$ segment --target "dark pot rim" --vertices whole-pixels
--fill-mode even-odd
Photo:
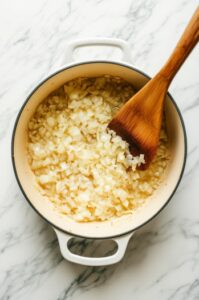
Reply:
[[[121,62],[117,62],[109,60],[97,60],[95,61],[87,61],[71,64],[67,66],[61,68],[55,72],[51,74],[41,81],[32,91],[28,96],[19,111],[16,118],[12,134],[11,143],[11,156],[14,173],[18,184],[23,195],[29,204],[35,211],[42,218],[53,227],[64,233],[68,234],[72,237],[76,237],[83,238],[100,240],[101,239],[111,239],[123,236],[131,233],[135,231],[148,223],[156,217],[166,206],[170,201],[177,189],[179,185],[183,175],[186,163],[187,153],[187,138],[186,131],[182,115],[174,99],[169,92],[167,94],[171,100],[174,105],[177,112],[179,116],[183,131],[184,141],[184,155],[182,168],[178,179],[176,183],[175,187],[167,200],[161,208],[157,212],[144,222],[138,226],[130,230],[124,232],[120,234],[104,237],[89,237],[71,233],[64,230],[58,226],[54,224],[40,213],[32,203],[30,199],[27,196],[22,186],[19,178],[17,172],[15,163],[14,150],[14,144],[16,129],[21,115],[25,107],[29,100],[32,96],[39,88],[41,86],[47,81],[54,76],[66,70],[80,65],[93,64],[97,64],[104,63],[117,65],[125,67],[130,69],[144,76],[148,79],[152,79],[147,74],[134,67],[129,64]]]

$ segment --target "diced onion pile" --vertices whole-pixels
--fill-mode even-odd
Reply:
[[[30,165],[42,194],[48,198],[60,212],[80,222],[101,221],[131,213],[145,202],[146,198],[150,196],[159,185],[168,162],[168,141],[165,129],[161,130],[160,144],[155,158],[147,171],[140,171],[135,168],[144,162],[144,154],[134,157],[130,154],[128,144],[112,131],[106,128],[115,113],[135,92],[130,84],[119,78],[107,76],[97,78],[80,78],[70,81],[47,97],[37,108],[29,123],[28,134],[28,156]]]

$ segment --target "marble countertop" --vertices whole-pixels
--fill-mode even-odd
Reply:
[[[151,222],[137,232],[131,240],[123,260],[116,265],[105,267],[87,267],[73,264],[64,260],[61,255],[55,234],[49,225],[34,212],[22,196],[13,173],[10,155],[10,143],[13,126],[17,113],[26,97],[38,82],[60,65],[64,61],[67,42],[75,38],[102,37],[117,37],[128,41],[131,47],[133,64],[152,76],[161,66],[171,52],[197,4],[195,0],[175,0],[171,1],[159,0],[124,0],[120,1],[108,0],[61,0],[7,1],[0,0],[0,155],[0,296],[1,300],[80,299],[112,299],[116,300],[125,299],[148,300],[152,299],[171,300],[199,300],[199,202],[198,198],[199,190],[198,178],[199,174],[199,69],[198,65],[199,47],[196,47],[170,87],[170,92],[174,97],[184,117],[188,139],[188,159],[184,177],[170,204]],[[96,48],[88,55],[99,58],[111,58],[112,52]],[[76,53],[77,59],[87,54],[83,50]],[[79,247],[84,251],[86,243]]]

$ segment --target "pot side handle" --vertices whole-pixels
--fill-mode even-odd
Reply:
[[[112,255],[104,257],[86,257],[82,256],[72,253],[68,247],[68,243],[70,239],[74,238],[74,237],[60,231],[54,228],[53,228],[57,236],[60,248],[61,253],[64,258],[69,261],[75,263],[88,266],[102,266],[114,264],[120,261],[123,257],[125,253],[129,240],[133,234],[135,232],[132,232],[124,236],[116,238],[112,238],[112,240],[116,242],[118,247],[115,253]]]
[[[131,53],[129,45],[127,42],[121,39],[111,38],[90,38],[88,39],[80,39],[72,41],[69,42],[67,46],[65,60],[67,61],[66,62],[70,63],[75,60],[74,59],[73,55],[74,51],[78,48],[92,46],[110,46],[120,48],[120,49],[122,52],[122,60],[127,62],[131,62]]]

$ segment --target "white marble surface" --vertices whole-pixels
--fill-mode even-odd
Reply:
[[[108,0],[61,0],[7,1],[0,0],[0,7],[0,204],[0,300],[68,299],[83,300],[113,299],[118,300],[122,299],[150,300],[154,299],[169,300],[194,300],[199,299],[199,189],[198,181],[199,171],[199,98],[199,69],[198,65],[199,47],[195,49],[176,77],[170,89],[184,117],[188,138],[188,158],[185,174],[178,190],[170,203],[156,219],[137,232],[130,242],[123,261],[111,267],[85,267],[72,264],[62,259],[54,232],[31,208],[25,200],[18,187],[12,169],[10,155],[10,143],[13,126],[18,110],[33,87],[63,61],[68,40],[75,38],[96,37],[117,37],[128,41],[131,46],[134,65],[152,75],[157,71],[171,51],[198,3],[194,0],[124,0],[120,1]],[[110,57],[111,53],[97,50],[92,52],[93,57]],[[86,52],[80,52],[79,56],[84,56]]]

